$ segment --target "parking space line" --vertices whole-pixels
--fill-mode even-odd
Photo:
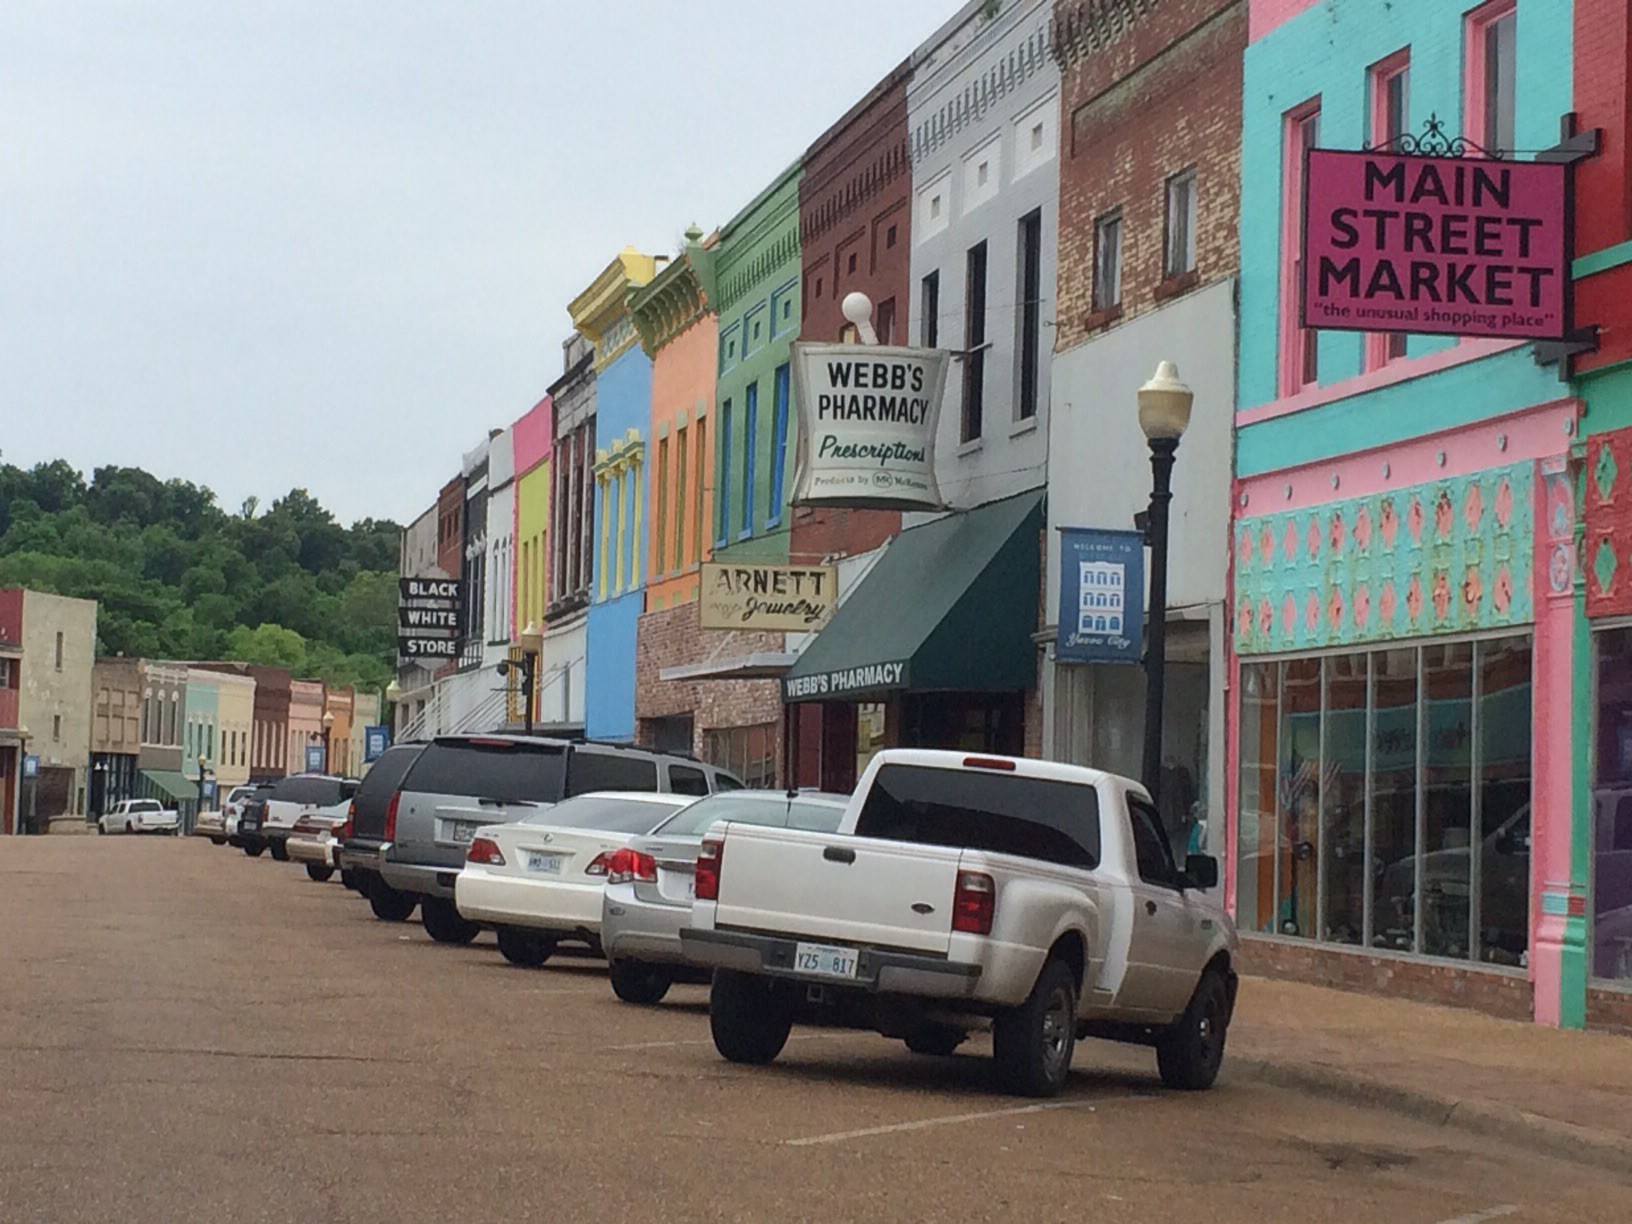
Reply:
[[[1068,1109],[1087,1109],[1091,1111],[1098,1105],[1115,1102],[1149,1099],[1144,1093],[1118,1096],[1050,1102],[943,1116],[795,1139],[783,1140],[785,1146],[801,1147],[828,1144],[901,1132],[916,1131],[941,1126]]]
[[[713,1045],[713,1038],[662,1040],[616,1045],[606,1048],[610,1051],[632,1051],[654,1049],[677,1048],[698,1045]],[[831,1033],[814,1033],[789,1035],[788,1041],[833,1039],[851,1034],[836,1032]]]
[[[1488,1221],[1511,1215],[1520,1210],[1518,1205],[1498,1205],[1476,1212],[1456,1217],[1439,1222],[1439,1224],[1483,1224]]]

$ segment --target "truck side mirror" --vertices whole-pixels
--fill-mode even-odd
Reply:
[[[1219,880],[1219,866],[1217,858],[1212,856],[1191,854],[1186,860],[1184,873],[1188,886],[1200,890],[1208,890],[1216,887]]]

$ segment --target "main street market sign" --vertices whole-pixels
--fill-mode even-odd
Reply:
[[[1305,156],[1301,324],[1308,328],[1560,341],[1570,336],[1570,166],[1561,161],[1517,162],[1498,158],[1457,156],[1465,142],[1440,137],[1434,147],[1447,151],[1446,157],[1409,152],[1310,149]],[[1431,143],[1408,137],[1412,149]]]
[[[874,345],[796,342],[793,346],[794,385],[799,407],[800,436],[793,502],[798,505],[890,509],[939,509],[943,505],[934,474],[935,433],[950,354],[943,350]]]

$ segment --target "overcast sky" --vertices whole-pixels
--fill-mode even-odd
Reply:
[[[207,484],[228,509],[303,485],[347,522],[370,515],[405,521],[424,508],[490,426],[506,426],[538,400],[558,372],[569,302],[625,244],[670,253],[688,224],[721,225],[959,7],[959,0],[783,0],[751,6],[714,0],[106,0],[2,0],[0,25],[0,455],[23,466],[62,456],[85,471],[112,462]]]

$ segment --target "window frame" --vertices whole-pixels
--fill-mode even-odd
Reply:
[[[1093,275],[1091,291],[1091,310],[1098,315],[1120,310],[1122,301],[1123,264],[1122,251],[1123,209],[1119,206],[1096,217],[1094,222]],[[1108,270],[1105,262],[1108,249],[1114,258]],[[1112,241],[1107,242],[1108,234]]]
[[[987,241],[983,240],[967,250],[965,257],[965,327],[960,415],[960,443],[967,444],[978,441],[983,437],[985,394],[986,318],[989,295],[989,250]]]
[[[1409,45],[1372,65],[1367,71],[1369,141],[1373,147],[1392,147],[1392,142],[1410,131],[1410,84],[1411,52]],[[1363,367],[1367,373],[1408,355],[1407,333],[1367,333],[1364,338]],[[1403,98],[1400,115],[1394,116],[1391,90],[1396,82],[1403,82]]]
[[[1303,213],[1306,177],[1305,149],[1318,146],[1323,99],[1319,95],[1283,113],[1282,220],[1280,330],[1278,341],[1279,390],[1282,396],[1292,396],[1319,382],[1318,329],[1300,326],[1301,281],[1301,250],[1304,232]]]
[[[669,492],[670,439],[666,435],[658,440],[655,507],[655,517],[652,568],[652,575],[655,580],[667,573],[668,514]]]
[[[1042,208],[1038,207],[1020,218],[1017,224],[1017,351],[1018,381],[1015,415],[1018,422],[1034,420],[1038,412],[1041,380],[1042,228]]]
[[[1493,121],[1500,122],[1500,115],[1493,116],[1490,104],[1490,35],[1502,22],[1514,21],[1513,75],[1515,87],[1517,82],[1517,21],[1518,0],[1490,0],[1464,15],[1464,135],[1488,153],[1511,151],[1498,149],[1501,133],[1492,131]],[[1517,88],[1511,91],[1512,129],[1508,139],[1511,144],[1517,144]]]
[[[1198,181],[1197,168],[1193,163],[1168,177],[1164,185],[1164,215],[1163,274],[1164,280],[1173,280],[1197,271],[1199,259],[1196,230],[1198,219]],[[1181,187],[1185,189],[1184,226],[1184,246],[1182,266],[1176,265],[1174,248],[1176,225],[1175,192]]]
[[[773,435],[770,504],[766,525],[767,529],[777,528],[782,521],[786,487],[786,464],[791,406],[791,363],[782,363],[773,373]]]
[[[920,281],[920,339],[922,347],[933,349],[939,347],[939,305],[940,273],[938,268],[926,274]]]
[[[757,457],[758,382],[757,378],[746,386],[744,393],[743,435],[744,475],[741,521],[738,540],[747,540],[753,536],[755,528],[754,520],[756,495]]]
[[[733,401],[728,397],[722,401],[720,417],[721,423],[715,512],[716,522],[715,542],[716,548],[724,547],[728,543],[731,518],[730,506],[733,423]]]

